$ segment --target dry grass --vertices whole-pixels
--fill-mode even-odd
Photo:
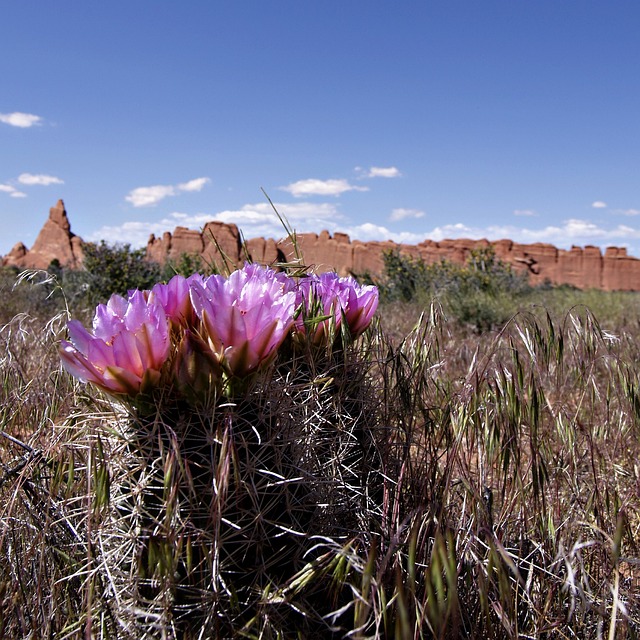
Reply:
[[[273,370],[233,403],[221,403],[196,415],[161,397],[154,408],[134,414],[74,382],[60,370],[55,349],[61,326],[31,316],[18,316],[1,330],[0,485],[0,637],[125,638],[219,637],[290,638],[635,638],[640,634],[640,392],[637,323],[606,319],[606,332],[584,307],[548,314],[540,307],[517,315],[502,331],[479,335],[452,326],[435,305],[419,318],[415,305],[381,308],[381,322],[352,349],[319,356],[285,350]]]

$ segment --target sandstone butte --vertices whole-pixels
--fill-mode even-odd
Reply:
[[[368,273],[375,276],[383,274],[383,251],[396,250],[429,263],[446,260],[458,263],[464,262],[472,249],[492,246],[497,257],[510,264],[519,272],[527,272],[531,284],[566,284],[585,289],[640,291],[640,260],[628,255],[625,248],[608,247],[603,254],[597,246],[573,247],[566,251],[546,243],[519,244],[507,239],[496,241],[462,239],[435,241],[428,240],[416,245],[398,244],[392,241],[363,242],[350,239],[347,234],[324,232],[297,234],[297,244],[305,264],[320,272],[334,270],[343,275]],[[147,258],[161,263],[178,260],[184,254],[197,254],[208,264],[221,264],[221,252],[236,265],[241,265],[247,257],[256,262],[267,264],[294,260],[296,256],[291,241],[257,238],[247,240],[244,247],[237,225],[211,221],[200,231],[178,227],[171,233],[167,231],[160,237],[150,236],[146,250]],[[72,233],[64,203],[61,199],[51,211],[31,250],[19,242],[1,261],[1,265],[22,268],[47,268],[54,259],[64,266],[78,269],[82,264],[82,239]]]

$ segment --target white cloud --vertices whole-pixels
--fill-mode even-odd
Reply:
[[[88,235],[85,239],[90,242],[97,242],[103,240],[111,244],[123,243],[123,239],[134,248],[138,248],[146,246],[149,237],[152,233],[161,237],[164,232],[173,229],[168,226],[167,220],[152,223],[137,221],[128,221],[116,226],[104,226],[92,233]]]
[[[398,243],[413,244],[417,244],[425,240],[426,234],[403,231],[399,232],[391,230],[384,226],[371,223],[365,223],[360,225],[346,226],[338,226],[334,229],[329,229],[330,232],[337,231],[348,234],[351,240],[359,240],[364,242],[371,241],[386,241],[391,240]]]
[[[132,190],[124,199],[129,202],[135,207],[155,206],[155,205],[166,197],[175,195],[175,187],[168,185],[154,185],[156,186],[143,187],[139,187]]]
[[[635,216],[640,215],[640,210],[636,209],[626,209],[619,212],[623,215],[630,216]]]
[[[315,203],[306,201],[291,203],[275,203],[277,210],[298,233],[319,232],[325,229],[331,233],[340,232],[348,234],[352,240],[371,241],[385,241],[390,240],[400,243],[417,244],[426,240],[438,241],[461,238],[498,240],[507,238],[519,243],[545,242],[567,250],[573,245],[583,246],[589,244],[601,246],[613,245],[629,247],[630,253],[635,256],[634,242],[640,247],[640,229],[625,225],[605,227],[587,220],[573,218],[565,220],[558,224],[537,228],[531,228],[509,225],[470,226],[463,223],[453,223],[437,226],[419,233],[406,230],[391,230],[385,226],[372,223],[352,224],[342,214],[339,208],[332,202]],[[199,230],[208,222],[217,221],[236,224],[246,239],[261,237],[279,239],[286,235],[284,228],[268,202],[255,204],[247,204],[237,209],[230,209],[211,214],[207,213],[188,214],[181,212],[175,212],[156,222],[129,221],[117,226],[103,227],[91,235],[88,240],[104,239],[111,242],[117,242],[125,238],[134,246],[145,246],[151,232],[159,237],[166,231],[173,231],[176,225]],[[0,191],[8,192],[13,188],[6,185],[0,185]]]
[[[18,190],[14,187],[10,185],[4,184],[0,184],[0,192],[8,193],[10,197],[19,198],[26,197],[26,194]]]
[[[607,204],[605,202],[601,201],[594,201],[591,206],[594,208],[606,208],[607,206]]]
[[[154,206],[167,197],[176,195],[180,192],[192,192],[201,191],[204,186],[211,181],[206,177],[201,177],[176,185],[157,185],[145,187],[139,187],[132,190],[125,198],[126,201],[131,203],[135,208],[142,207]]]
[[[393,209],[389,219],[392,221],[398,221],[409,218],[422,218],[425,214],[424,212],[418,209],[408,208],[396,208]]]
[[[125,238],[133,246],[138,247],[145,246],[151,233],[160,236],[166,231],[173,231],[176,225],[199,230],[208,222],[217,221],[236,224],[246,238],[262,237],[279,239],[286,235],[286,231],[269,203],[246,204],[237,210],[226,210],[213,214],[204,213],[190,214],[175,212],[156,222],[129,221],[117,226],[104,226],[90,235],[86,240],[95,241],[103,239],[113,243],[118,242]],[[311,232],[318,232],[323,229],[333,230],[337,222],[343,218],[334,203],[318,203],[300,202],[298,203],[275,203],[276,208],[294,230],[300,233]]]
[[[487,236],[486,230],[472,228],[462,223],[454,223],[435,228],[425,234],[425,239],[432,240],[438,242],[447,239],[472,238],[479,239]]]
[[[47,186],[53,184],[64,184],[63,180],[54,176],[47,175],[43,174],[38,174],[22,173],[18,178],[18,182],[25,185],[38,185]]]
[[[334,226],[339,221],[344,218],[334,203],[320,203],[300,202],[298,203],[273,203],[278,212],[294,230],[301,233],[310,232],[318,232],[323,229]],[[237,224],[247,238],[260,236],[279,238],[286,235],[285,229],[269,203],[247,204],[239,210],[231,210],[218,213],[214,219]]]
[[[393,167],[371,167],[367,173],[365,177],[373,178],[377,177],[390,178],[394,178],[402,176],[400,172],[396,167],[392,166]]]
[[[394,232],[383,226],[375,225],[369,223],[350,227],[337,227],[336,230],[348,233],[351,238],[365,241],[374,240],[389,240],[411,244],[417,244],[426,240],[441,241],[447,239],[459,239],[463,238],[476,239],[486,238],[492,240],[508,239],[525,244],[537,242],[544,242],[552,244],[559,248],[568,249],[573,245],[583,246],[590,244],[601,246],[615,245],[620,246],[628,246],[631,241],[640,241],[640,229],[621,224],[612,228],[605,228],[586,220],[568,219],[557,225],[551,225],[537,229],[518,227],[514,225],[478,227],[472,227],[462,223],[456,223],[437,226],[423,233],[403,232]]]
[[[0,114],[0,122],[13,126],[21,128],[27,128],[41,124],[43,119],[39,116],[31,114],[19,112],[14,112],[10,113],[4,113]]]
[[[625,244],[631,239],[640,239],[640,229],[633,228],[627,225],[618,225],[612,228],[604,228],[590,221],[572,218],[564,221],[559,225],[551,225],[538,229],[519,228],[512,226],[490,226],[480,232],[490,239],[508,238],[520,243],[545,242],[550,243],[560,248],[568,248],[572,245],[598,244],[597,245]]]
[[[198,192],[202,190],[204,186],[210,182],[210,178],[206,177],[201,177],[189,181],[185,183],[178,184],[177,189],[181,191],[194,192]]]
[[[348,191],[368,191],[368,188],[354,186],[344,179],[332,179],[328,180],[310,179],[305,179],[290,184],[279,189],[290,193],[295,197],[300,197],[312,195],[332,196],[336,196]]]
[[[538,215],[534,210],[524,209],[517,209],[513,211],[513,215],[523,217],[534,217]]]

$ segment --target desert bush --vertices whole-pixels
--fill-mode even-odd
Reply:
[[[473,249],[464,265],[444,260],[429,265],[423,260],[395,251],[384,251],[384,276],[379,284],[383,300],[409,302],[415,299],[424,305],[433,298],[439,299],[449,316],[463,325],[470,325],[480,332],[501,327],[517,311],[519,303],[530,290],[525,275],[515,273],[511,266],[496,258],[492,247]]]
[[[128,290],[150,288],[157,282],[162,279],[162,271],[159,264],[145,260],[145,249],[132,249],[129,244],[110,245],[103,240],[99,243],[84,243],[83,248],[83,268],[86,278],[88,305],[92,306],[105,301],[114,293],[126,295]]]
[[[167,281],[177,274],[187,276],[197,272],[208,276],[217,271],[214,267],[205,263],[199,255],[182,253],[176,261],[169,260],[163,265],[147,260],[145,249],[134,249],[128,244],[110,244],[103,241],[99,243],[85,243],[83,247],[84,257],[81,269],[72,269],[61,267],[57,261],[52,262],[47,271],[54,279],[52,288],[63,292],[69,307],[79,311],[93,308],[98,304],[107,300],[114,292],[125,296],[129,290],[151,288],[157,281]]]
[[[208,264],[198,253],[188,253],[182,252],[177,260],[168,259],[162,268],[162,279],[166,281],[170,280],[175,275],[180,275],[187,277],[195,273],[199,273],[204,276],[211,275],[220,271],[214,265]]]

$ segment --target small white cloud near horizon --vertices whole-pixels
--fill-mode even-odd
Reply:
[[[369,171],[367,172],[366,177],[373,178],[377,177],[390,178],[394,178],[402,176],[400,172],[394,165],[390,167],[370,167]]]
[[[521,217],[535,217],[538,215],[534,210],[524,209],[517,209],[513,211],[513,215]]]
[[[590,221],[572,218],[565,220],[559,225],[550,225],[542,228],[534,229],[509,225],[503,226],[493,225],[486,227],[471,227],[463,223],[452,223],[438,226],[419,234],[406,231],[400,232],[393,232],[385,227],[368,223],[347,228],[336,228],[349,234],[351,239],[368,240],[390,240],[415,244],[428,240],[439,242],[446,239],[458,239],[462,238],[479,239],[485,238],[492,241],[507,239],[520,243],[548,242],[561,249],[570,249],[572,245],[585,246],[591,244],[597,244],[602,247],[611,246],[629,246],[630,241],[640,241],[640,230],[626,225],[618,225],[613,228],[604,228]]]
[[[0,184],[0,192],[8,193],[10,197],[16,198],[20,198],[27,197],[26,194],[18,190],[14,187],[10,185],[6,184]]]
[[[190,214],[175,212],[155,222],[129,221],[117,226],[104,226],[89,235],[87,241],[106,241],[116,243],[126,237],[131,246],[142,247],[146,245],[151,233],[160,238],[165,231],[173,231],[177,226],[200,230],[209,222],[218,221],[236,225],[246,239],[260,237],[279,239],[286,236],[286,232],[269,203],[245,204],[240,209],[220,211],[214,214],[204,213]],[[297,203],[273,203],[277,210],[298,233],[317,232],[323,229],[333,230],[335,225],[344,218],[334,203],[325,203],[295,202]]]
[[[185,183],[181,183],[177,185],[177,189],[181,191],[194,192],[198,192],[202,190],[206,184],[210,183],[210,178],[206,177],[201,177],[189,181]]]
[[[368,187],[360,187],[352,185],[345,179],[335,179],[323,180],[311,178],[297,181],[279,189],[288,192],[295,197],[301,197],[313,195],[330,196],[338,196],[344,192],[353,191],[368,191]]]
[[[0,113],[0,122],[16,127],[23,128],[28,128],[42,124],[43,118],[37,115],[19,112],[13,112],[11,113]]]
[[[201,177],[182,183],[175,185],[156,185],[145,187],[139,187],[132,190],[125,198],[126,201],[132,204],[134,208],[154,206],[167,197],[178,195],[181,192],[198,192],[202,190],[206,184],[210,182],[210,178],[206,177]]]
[[[22,173],[18,178],[18,182],[25,185],[35,185],[48,186],[52,184],[64,184],[64,181],[57,177],[44,174],[38,174]]]
[[[371,223],[363,223],[363,224],[351,226],[338,226],[330,232],[341,232],[347,234],[352,241],[357,240],[365,242],[372,241],[391,241],[399,243],[414,245],[424,241],[429,234],[404,231],[397,232],[391,230],[384,226]]]
[[[608,204],[602,201],[594,201],[591,206],[594,208],[606,208]]]
[[[274,203],[280,213],[298,233],[318,233],[325,228],[332,234],[339,232],[348,234],[351,240],[370,241],[391,241],[415,245],[428,240],[437,241],[463,238],[497,240],[505,239],[524,244],[539,242],[549,243],[561,249],[570,249],[572,245],[623,246],[627,247],[631,255],[640,254],[640,230],[629,225],[603,226],[587,220],[571,218],[554,225],[536,228],[512,225],[491,225],[484,227],[470,226],[464,223],[448,223],[417,233],[406,229],[392,230],[385,226],[367,222],[359,224],[350,222],[333,202],[316,203],[306,201],[291,203]],[[92,242],[103,239],[112,242],[120,242],[124,236],[133,247],[144,247],[151,233],[160,238],[165,231],[172,231],[178,226],[202,230],[207,222],[218,221],[237,225],[246,240],[261,237],[278,240],[287,235],[269,203],[245,204],[238,209],[221,211],[212,214],[204,213],[191,214],[175,212],[154,222],[129,221],[117,226],[105,226],[91,234],[87,239]],[[9,191],[12,187],[0,184],[0,191]]]
[[[415,218],[415,219],[424,217],[425,213],[422,210],[410,208],[397,208],[393,209],[389,218],[390,221],[398,221],[403,220],[409,218]]]

